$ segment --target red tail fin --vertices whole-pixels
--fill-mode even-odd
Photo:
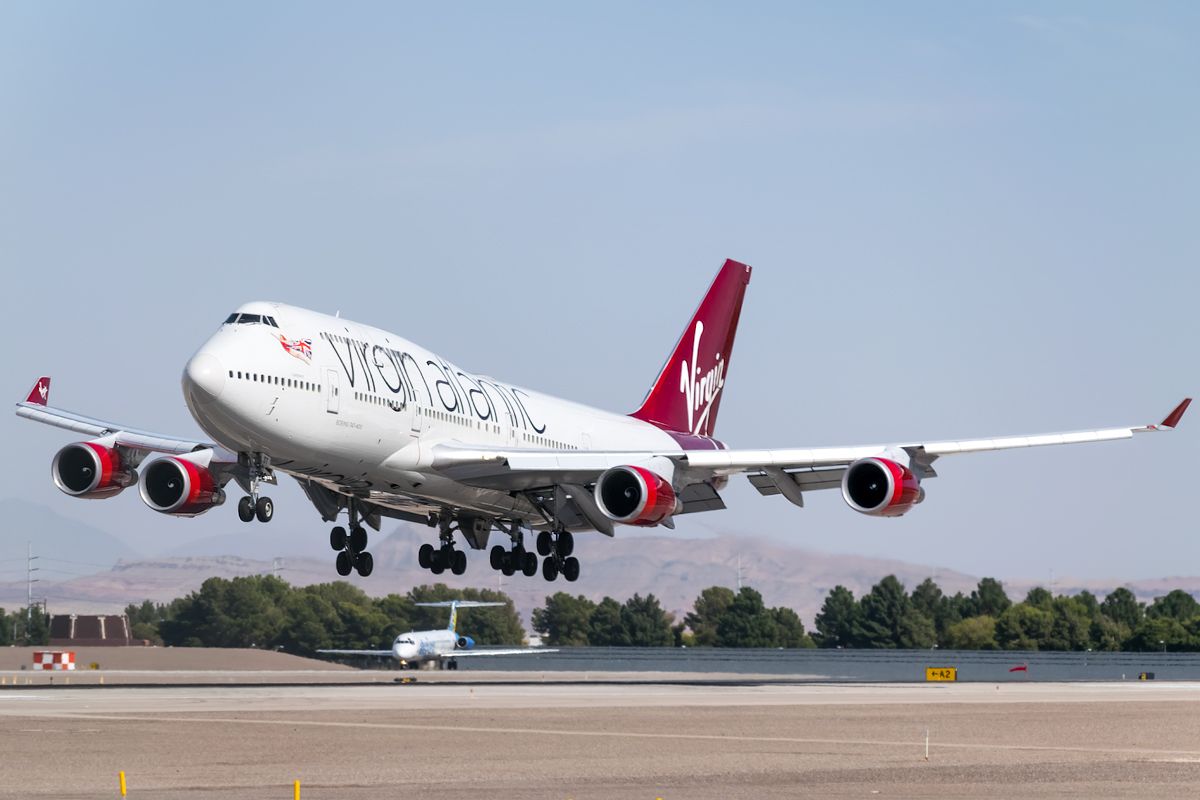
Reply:
[[[639,409],[630,416],[667,430],[711,437],[728,371],[730,358],[745,291],[750,279],[751,267],[728,259],[716,277]]]
[[[47,405],[50,382],[50,377],[44,376],[39,378],[31,390],[25,402],[41,405]]]

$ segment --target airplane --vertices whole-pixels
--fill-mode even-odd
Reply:
[[[490,547],[490,566],[506,575],[542,573],[544,579],[575,581],[581,572],[573,535],[584,530],[613,536],[617,525],[674,528],[677,516],[726,508],[720,493],[733,475],[744,475],[762,496],[779,495],[799,507],[811,491],[837,489],[855,512],[878,517],[898,517],[925,500],[925,482],[935,477],[934,462],[950,455],[1040,446],[1109,441],[1176,427],[1191,401],[1185,398],[1158,424],[1029,436],[810,448],[733,449],[713,436],[751,267],[732,260],[724,262],[638,409],[629,414],[611,413],[469,372],[392,332],[282,303],[250,302],[233,311],[187,363],[182,374],[183,395],[191,414],[213,441],[199,441],[129,428],[49,406],[50,377],[40,378],[16,414],[91,438],[64,446],[52,459],[51,479],[68,496],[107,499],[134,485],[149,508],[176,517],[196,516],[223,504],[231,481],[245,493],[236,504],[240,520],[270,522],[275,505],[261,489],[282,474],[294,477],[324,521],[335,523],[329,535],[338,574],[368,576],[374,570],[365,526],[378,531],[385,516],[435,527],[438,542],[419,545],[418,563],[435,574],[466,572],[466,552],[456,546],[455,533],[471,551],[485,551],[494,532],[508,542]],[[527,548],[526,531],[537,553]]]
[[[423,663],[432,662],[450,669],[457,669],[457,658],[475,656],[524,655],[556,653],[556,649],[536,648],[473,650],[475,643],[470,637],[457,635],[456,630],[458,609],[501,606],[505,603],[456,600],[445,601],[414,603],[418,607],[450,607],[450,619],[447,628],[424,631],[412,631],[398,635],[389,650],[363,650],[321,649],[316,652],[324,654],[381,657],[391,657],[397,659],[402,667],[419,666]]]

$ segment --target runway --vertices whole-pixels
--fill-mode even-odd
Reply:
[[[873,685],[690,685],[681,683],[489,682],[485,679],[404,685],[214,686],[91,689],[35,688],[0,692],[0,796],[76,798],[115,795],[117,770],[127,771],[130,798],[287,797],[298,778],[305,798],[359,798],[393,796],[556,798],[962,797],[983,794],[1008,797],[1185,797],[1200,791],[1200,683]],[[925,730],[929,730],[929,761],[925,757]]]

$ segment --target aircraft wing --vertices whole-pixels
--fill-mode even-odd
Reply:
[[[363,650],[341,649],[318,649],[316,653],[339,655],[351,655],[381,657],[393,657],[395,653],[391,650]]]
[[[16,406],[16,415],[27,419],[72,431],[79,434],[95,438],[111,437],[113,444],[134,450],[172,454],[183,454],[205,449],[213,450],[213,461],[237,463],[237,455],[213,443],[145,431],[48,406],[50,377],[42,377],[35,384],[27,399]]]
[[[475,650],[469,650],[457,651],[441,654],[439,658],[446,659],[454,659],[462,657],[483,656],[520,655],[526,655],[552,653],[558,652],[558,649],[536,648],[523,648],[525,649]]]
[[[1127,439],[1138,433],[1170,430],[1176,427],[1190,403],[1190,398],[1181,401],[1160,423],[1076,432],[993,438],[799,449],[648,451],[568,451],[473,448],[444,444],[433,447],[433,468],[451,478],[475,486],[522,491],[546,486],[591,483],[607,468],[629,464],[641,465],[654,460],[669,460],[683,483],[746,473],[757,486],[765,478],[786,496],[792,492],[788,483],[797,483],[803,491],[838,486],[840,471],[861,458],[880,456],[905,461],[919,478],[935,477],[931,464],[939,457],[968,453]]]

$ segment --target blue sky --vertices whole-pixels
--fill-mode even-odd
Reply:
[[[1196,386],[1200,140],[1200,12],[1193,3],[965,4],[565,4],[272,4],[8,3],[0,7],[0,264],[4,269],[5,391],[18,401],[39,374],[52,373],[57,404],[147,428],[195,434],[178,388],[181,366],[232,307],[249,299],[280,299],[392,329],[470,368],[616,411],[635,408],[714,271],[727,256],[755,265],[717,433],[735,446],[855,443],[1035,432],[1154,421]],[[829,492],[800,510],[734,481],[727,511],[685,521],[679,533],[756,532],[810,547],[894,557],[1001,576],[1143,577],[1200,572],[1200,551],[1191,503],[1200,418],[1173,435],[1100,446],[943,460],[924,506],[899,521],[860,518]],[[50,485],[47,463],[68,436],[9,416],[0,496],[25,498],[123,535],[147,552],[239,526],[231,506],[189,522],[161,518],[128,493],[104,504],[72,501]],[[325,526],[294,487],[278,490],[276,525],[323,539]]]

